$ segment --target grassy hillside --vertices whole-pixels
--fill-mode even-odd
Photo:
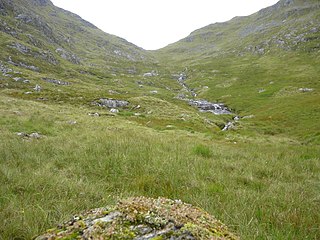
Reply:
[[[84,107],[79,108],[72,106],[51,105],[1,96],[1,139],[0,143],[1,175],[0,199],[2,223],[0,229],[1,239],[28,239],[44,230],[64,221],[77,212],[111,203],[120,198],[143,195],[155,197],[164,196],[192,203],[205,209],[227,224],[244,239],[313,239],[319,236],[318,224],[320,219],[317,211],[318,203],[320,167],[319,162],[319,146],[303,145],[289,138],[275,137],[248,136],[232,132],[224,134],[204,134],[197,132],[171,130],[159,131],[119,117],[106,116],[96,117],[86,115],[91,109]],[[38,132],[43,136],[39,139],[16,136],[16,131],[29,133]]]
[[[131,196],[163,197],[183,200],[201,207],[221,220],[243,239],[320,239],[319,216],[320,149],[319,108],[320,74],[319,1],[281,1],[274,6],[247,17],[236,18],[228,22],[211,25],[193,32],[190,36],[159,51],[146,51],[120,38],[104,33],[75,14],[56,8],[49,0],[0,0],[0,172],[0,239],[28,239],[68,219],[77,212],[114,203],[116,200]],[[188,103],[188,99],[205,100],[224,103],[234,112],[229,115],[217,115],[199,110]],[[115,99],[129,102],[126,106],[112,108],[100,105],[106,99]],[[229,122],[233,122],[234,128],[228,131],[220,131]],[[233,120],[235,116],[241,117],[237,122]]]
[[[317,122],[320,117],[319,104],[320,100],[319,89],[320,78],[318,63],[320,59],[320,5],[318,1],[293,1],[280,1],[275,5],[262,10],[248,17],[237,17],[225,23],[216,23],[195,31],[187,37],[156,52],[157,56],[166,63],[170,62],[173,72],[177,68],[184,69],[189,78],[185,82],[197,92],[199,98],[225,102],[241,116],[254,115],[255,117],[251,119],[249,129],[270,134],[287,134],[305,141],[319,143],[319,127]]]

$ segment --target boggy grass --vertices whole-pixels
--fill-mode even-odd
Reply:
[[[21,111],[22,115],[12,117],[1,126],[0,151],[0,218],[4,220],[0,226],[0,235],[2,239],[29,239],[47,229],[70,218],[74,214],[80,211],[113,203],[119,198],[139,195],[154,197],[160,196],[182,200],[203,208],[228,225],[244,239],[318,239],[319,233],[318,224],[320,220],[317,212],[319,189],[319,149],[315,146],[306,146],[278,140],[274,136],[274,143],[237,138],[237,144],[224,140],[223,136],[218,137],[182,131],[157,131],[117,117],[105,117],[95,118],[87,115],[87,110],[51,105],[46,108],[37,103],[19,101],[10,104],[11,108],[6,110],[5,101],[2,101],[1,119],[17,108]],[[24,140],[15,135],[20,125],[22,131],[28,131],[47,128],[46,136],[37,140]],[[31,130],[27,123],[33,115],[44,121],[35,121]],[[67,123],[72,119],[78,121],[74,126]]]

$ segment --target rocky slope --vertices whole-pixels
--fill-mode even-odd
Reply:
[[[140,63],[146,64],[150,59],[148,53],[142,49],[118,37],[103,32],[90,23],[82,19],[77,15],[54,6],[49,0],[1,0],[0,5],[0,18],[1,44],[2,53],[1,60],[13,62],[22,67],[33,65],[35,66],[34,70],[43,71],[53,71],[58,68],[62,68],[66,65],[70,68],[77,68],[77,65],[81,66],[105,69],[116,72],[117,71],[135,71],[136,67]],[[121,68],[117,69],[120,63]]]
[[[227,22],[212,24],[193,32],[185,38],[164,48],[159,51],[169,62],[172,57],[176,60],[187,60],[196,56],[199,62],[199,58],[222,56],[220,55],[233,55],[240,56],[249,53],[259,55],[280,50],[290,51],[291,50],[298,50],[312,52],[320,50],[320,3],[316,0],[300,1],[302,0],[281,0],[276,4],[261,10],[258,12],[246,17],[236,17]]]

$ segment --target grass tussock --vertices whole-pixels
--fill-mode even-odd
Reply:
[[[65,106],[64,110],[58,105],[51,105],[41,109],[41,104],[33,102],[25,103],[21,100],[12,102],[6,110],[7,98],[2,98],[2,118],[0,146],[0,191],[1,219],[4,219],[0,228],[0,234],[3,239],[27,239],[67,219],[73,214],[80,211],[113,203],[119,198],[134,196],[166,197],[185,201],[203,208],[227,224],[244,239],[288,238],[292,239],[313,238],[319,233],[316,227],[320,219],[317,210],[318,185],[320,173],[319,150],[316,146],[303,145],[276,137],[260,142],[254,136],[246,138],[235,135],[210,135],[197,132],[181,131],[158,131],[127,120],[122,117],[92,117],[87,115],[87,110]],[[33,132],[38,130],[42,135],[41,139],[25,139],[16,135],[17,131]],[[13,118],[7,117],[19,108],[21,114]],[[69,120],[77,120],[76,124],[70,124]]]

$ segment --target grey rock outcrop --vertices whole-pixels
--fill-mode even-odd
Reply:
[[[41,87],[41,86],[37,84],[33,89],[37,92],[40,92],[42,88]]]
[[[56,54],[57,53],[64,59],[74,64],[80,64],[80,60],[77,55],[76,55],[65,50],[61,48],[57,48],[56,50]]]
[[[228,122],[224,127],[222,130],[223,131],[225,131],[230,130],[235,128],[234,122]]]
[[[299,88],[299,91],[302,92],[311,92],[314,90],[311,88]]]
[[[119,113],[119,110],[115,108],[111,108],[110,111],[110,113]]]
[[[44,81],[58,85],[70,85],[70,83],[68,82],[63,81],[55,79],[49,78],[42,78]]]
[[[22,132],[18,132],[17,134],[18,136],[23,138],[26,139],[38,139],[42,138],[42,135],[38,134],[40,133],[34,132],[29,134]]]
[[[95,105],[103,107],[111,108],[115,108],[124,107],[128,105],[130,103],[127,101],[123,100],[107,99],[102,98],[100,99],[99,100],[94,102]]]
[[[19,66],[33,71],[39,72],[40,69],[38,67],[31,65],[25,64],[27,63],[21,62],[17,63],[12,60],[11,56],[9,56],[8,61],[8,63],[15,66]]]
[[[75,216],[68,221],[60,225],[56,228],[49,230],[45,233],[35,238],[35,240],[74,239],[128,239],[136,240],[159,239],[181,240],[184,239],[194,240],[198,239],[207,240],[238,240],[239,238],[229,231],[227,227],[217,219],[201,209],[194,207],[179,200],[173,200],[161,198],[156,199],[141,197],[137,197],[121,201],[115,206],[93,209]]]
[[[158,73],[154,70],[153,70],[150,72],[145,73],[144,72],[143,77],[151,77],[158,76]]]
[[[220,103],[215,103],[209,102],[205,100],[189,100],[189,104],[193,106],[195,106],[202,112],[210,112],[216,115],[227,114],[232,114],[231,110],[227,108],[224,104]]]

